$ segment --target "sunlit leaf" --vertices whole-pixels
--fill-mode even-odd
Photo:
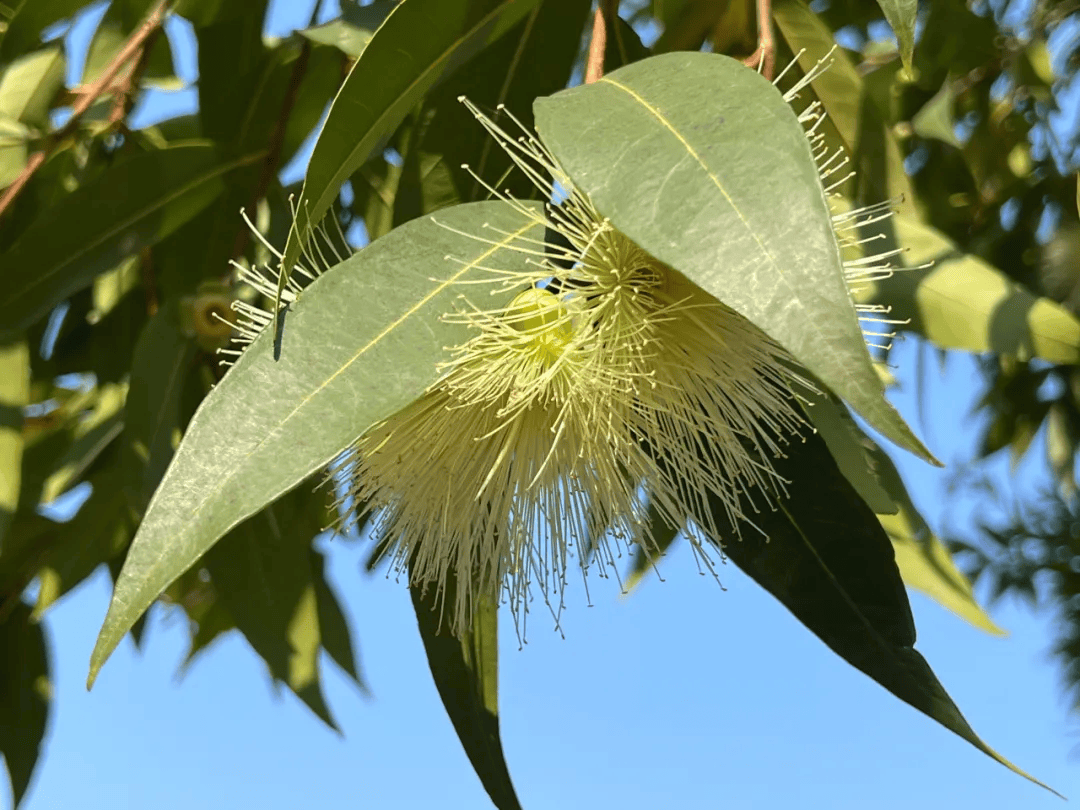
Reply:
[[[19,501],[23,447],[23,407],[29,402],[30,388],[30,354],[26,340],[19,340],[0,346],[0,548],[3,548],[3,538],[12,519]]]
[[[915,30],[918,7],[918,0],[877,0],[897,39],[902,60],[905,67],[910,71],[912,66],[912,59],[915,43]]]
[[[452,311],[468,280],[488,277],[478,266],[526,269],[524,255],[500,247],[530,233],[536,239],[534,223],[502,203],[473,203],[410,222],[372,244],[317,280],[285,314],[281,358],[275,362],[275,335],[264,331],[202,403],[149,507],[122,572],[92,658],[89,682],[126,632],[166,586],[187,569],[228,530],[307,478],[373,425],[412,401],[437,379],[437,363],[445,359],[445,348],[461,343],[468,331],[463,324],[445,322],[440,316]],[[495,245],[456,233],[495,234]]]
[[[538,133],[580,188],[590,195],[598,210],[637,244],[755,323],[780,343],[885,436],[927,459],[932,457],[886,400],[849,298],[831,218],[807,139],[794,113],[770,82],[735,60],[714,54],[671,53],[638,62],[608,74],[594,84],[577,87],[536,102]]]

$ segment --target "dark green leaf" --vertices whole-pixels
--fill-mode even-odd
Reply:
[[[802,444],[789,444],[786,457],[773,460],[774,470],[786,481],[787,497],[775,495],[776,510],[763,510],[753,517],[762,534],[745,527],[741,537],[723,545],[726,556],[788,608],[793,615],[840,656],[900,698],[1017,773],[1042,785],[989,748],[973,731],[920,654],[913,649],[916,635],[907,597],[895,560],[893,547],[880,522],[839,471],[821,437],[810,433]],[[723,504],[712,494],[713,516],[724,537],[735,537]]]
[[[432,87],[504,34],[533,7],[538,0],[404,0],[387,18],[351,70],[335,99],[315,146],[297,207],[297,219],[289,236],[282,263],[285,273],[291,272],[313,223],[319,222],[345,182],[388,138],[418,101]]]
[[[766,79],[734,60],[715,54],[671,53],[641,61],[604,76],[600,81],[565,91],[535,103],[539,134],[576,184],[589,195],[599,211],[640,246],[749,319],[776,340],[884,435],[929,461],[932,457],[886,400],[850,300],[830,212],[803,127],[779,93]]]
[[[326,558],[313,548],[310,552],[310,562],[318,610],[318,621],[322,645],[334,662],[346,672],[365,694],[369,691],[358,667],[348,623],[337,598],[325,577],[325,568]],[[323,500],[321,494],[309,495],[309,499]]]
[[[181,334],[174,307],[166,305],[150,320],[136,344],[131,370],[131,381],[125,408],[124,444],[128,453],[129,483],[135,492],[134,505],[139,512],[143,512],[166,469],[174,451],[174,436],[180,429],[181,392],[196,350],[194,342]]]
[[[141,13],[133,13],[124,2],[112,2],[102,19],[90,42],[81,82],[89,84],[97,80],[111,64],[123,48],[150,8],[140,9]],[[168,38],[160,34],[148,40],[150,49],[140,76],[140,83],[163,90],[180,90],[184,84],[175,75],[171,50]]]
[[[4,255],[0,256],[0,276],[6,280],[0,299],[0,321],[5,331],[23,327],[47,313],[51,307],[78,290],[91,284],[95,276],[116,266],[123,259],[160,240],[207,206],[224,188],[223,176],[258,157],[246,157],[223,164],[216,159],[214,148],[205,144],[191,144],[140,154],[110,167],[103,175],[65,197],[38,217]]]
[[[38,759],[47,724],[51,695],[50,673],[46,643],[42,625],[30,620],[30,608],[17,601],[12,610],[0,622],[0,658],[3,662],[0,672],[0,750],[3,754],[13,792],[13,806],[17,806],[25,794]]]
[[[92,659],[90,680],[133,623],[167,585],[187,569],[228,530],[304,480],[369,428],[416,398],[438,377],[436,364],[445,358],[445,347],[460,343],[469,330],[462,324],[445,322],[440,316],[452,311],[466,280],[489,277],[477,265],[526,269],[526,256],[500,247],[521,238],[536,238],[537,226],[503,203],[475,203],[439,212],[437,224],[430,216],[408,223],[372,244],[317,280],[286,313],[281,358],[275,362],[275,334],[264,332],[204,400],[147,511],[120,578]],[[479,233],[509,235],[494,245],[456,233]]]
[[[317,43],[334,47],[353,59],[358,58],[371,40],[375,32],[382,24],[397,5],[397,0],[376,0],[372,4],[361,6],[347,3],[343,8],[341,17],[326,23],[296,32]]]
[[[449,630],[449,616],[443,606],[454,604],[454,583],[448,578],[447,588],[437,595],[434,587],[426,589],[410,583],[410,591],[430,669],[442,701],[468,757],[494,804],[500,810],[521,810],[504,757],[499,731],[498,708],[498,648],[497,599],[491,596],[478,596],[471,625],[459,639]]]
[[[8,62],[33,49],[41,42],[41,35],[45,29],[54,23],[71,16],[85,5],[85,0],[15,0],[5,9],[6,29],[0,36],[0,63]]]

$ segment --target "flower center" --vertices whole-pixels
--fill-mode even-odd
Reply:
[[[547,290],[533,287],[514,297],[506,312],[506,321],[513,328],[523,334],[527,348],[547,366],[557,360],[570,343],[574,334],[574,326],[570,310],[561,298]]]

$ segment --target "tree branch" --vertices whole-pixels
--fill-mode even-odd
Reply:
[[[7,210],[34,174],[60,142],[75,132],[82,116],[107,90],[127,61],[137,54],[147,41],[161,27],[166,14],[167,0],[160,0],[109,64],[98,79],[83,90],[71,110],[71,115],[63,127],[49,137],[45,148],[34,153],[16,180],[0,196],[0,217]]]
[[[771,19],[771,0],[756,0],[758,37],[758,49],[743,62],[749,67],[757,68],[764,77],[772,82],[775,72],[775,64],[776,48]]]
[[[602,77],[604,72],[604,59],[606,47],[607,35],[605,13],[614,10],[610,7],[618,3],[610,0],[601,0],[595,12],[591,37],[584,78],[584,84],[594,83]]]

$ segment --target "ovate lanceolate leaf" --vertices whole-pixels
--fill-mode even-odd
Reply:
[[[596,83],[567,90],[535,103],[539,134],[578,186],[589,195],[600,212],[640,246],[755,323],[787,349],[885,436],[929,460],[930,454],[885,399],[882,385],[872,365],[847,289],[831,216],[807,138],[795,114],[768,80],[734,60],[715,54],[673,53],[644,60],[608,74]]]
[[[491,277],[482,267],[526,268],[526,257],[503,247],[521,237],[540,238],[531,219],[501,203],[473,203],[413,221],[386,235],[317,280],[283,316],[281,360],[275,361],[275,335],[264,331],[203,401],[148,508],[124,566],[92,658],[90,681],[126,632],[166,586],[187,569],[228,530],[308,477],[374,424],[410,403],[438,378],[437,363],[446,359],[445,348],[464,342],[468,328],[440,317],[455,310],[462,294],[478,288],[461,284]],[[490,285],[479,287],[485,309],[491,306]],[[484,242],[458,232],[485,236],[496,241]]]
[[[335,98],[315,146],[297,207],[298,215],[285,250],[282,265],[289,272],[300,254],[301,242],[312,222],[319,222],[343,184],[392,133],[419,99],[436,83],[506,32],[534,6],[538,0],[404,0],[387,18],[359,57]]]
[[[207,206],[224,188],[223,175],[260,157],[248,157],[222,164],[216,157],[214,148],[207,144],[187,144],[149,152],[116,163],[95,180],[71,193],[43,212],[0,259],[0,332],[23,327],[47,313],[53,305],[92,283],[95,276],[116,267],[122,259],[163,238]]]
[[[449,582],[445,591],[437,595],[434,588],[424,591],[421,586],[410,585],[410,591],[430,669],[442,701],[473,767],[498,810],[521,810],[505,760],[500,737],[498,714],[498,599],[493,595],[480,597],[472,618],[472,625],[457,636],[451,632],[446,604],[453,604],[455,583]]]

